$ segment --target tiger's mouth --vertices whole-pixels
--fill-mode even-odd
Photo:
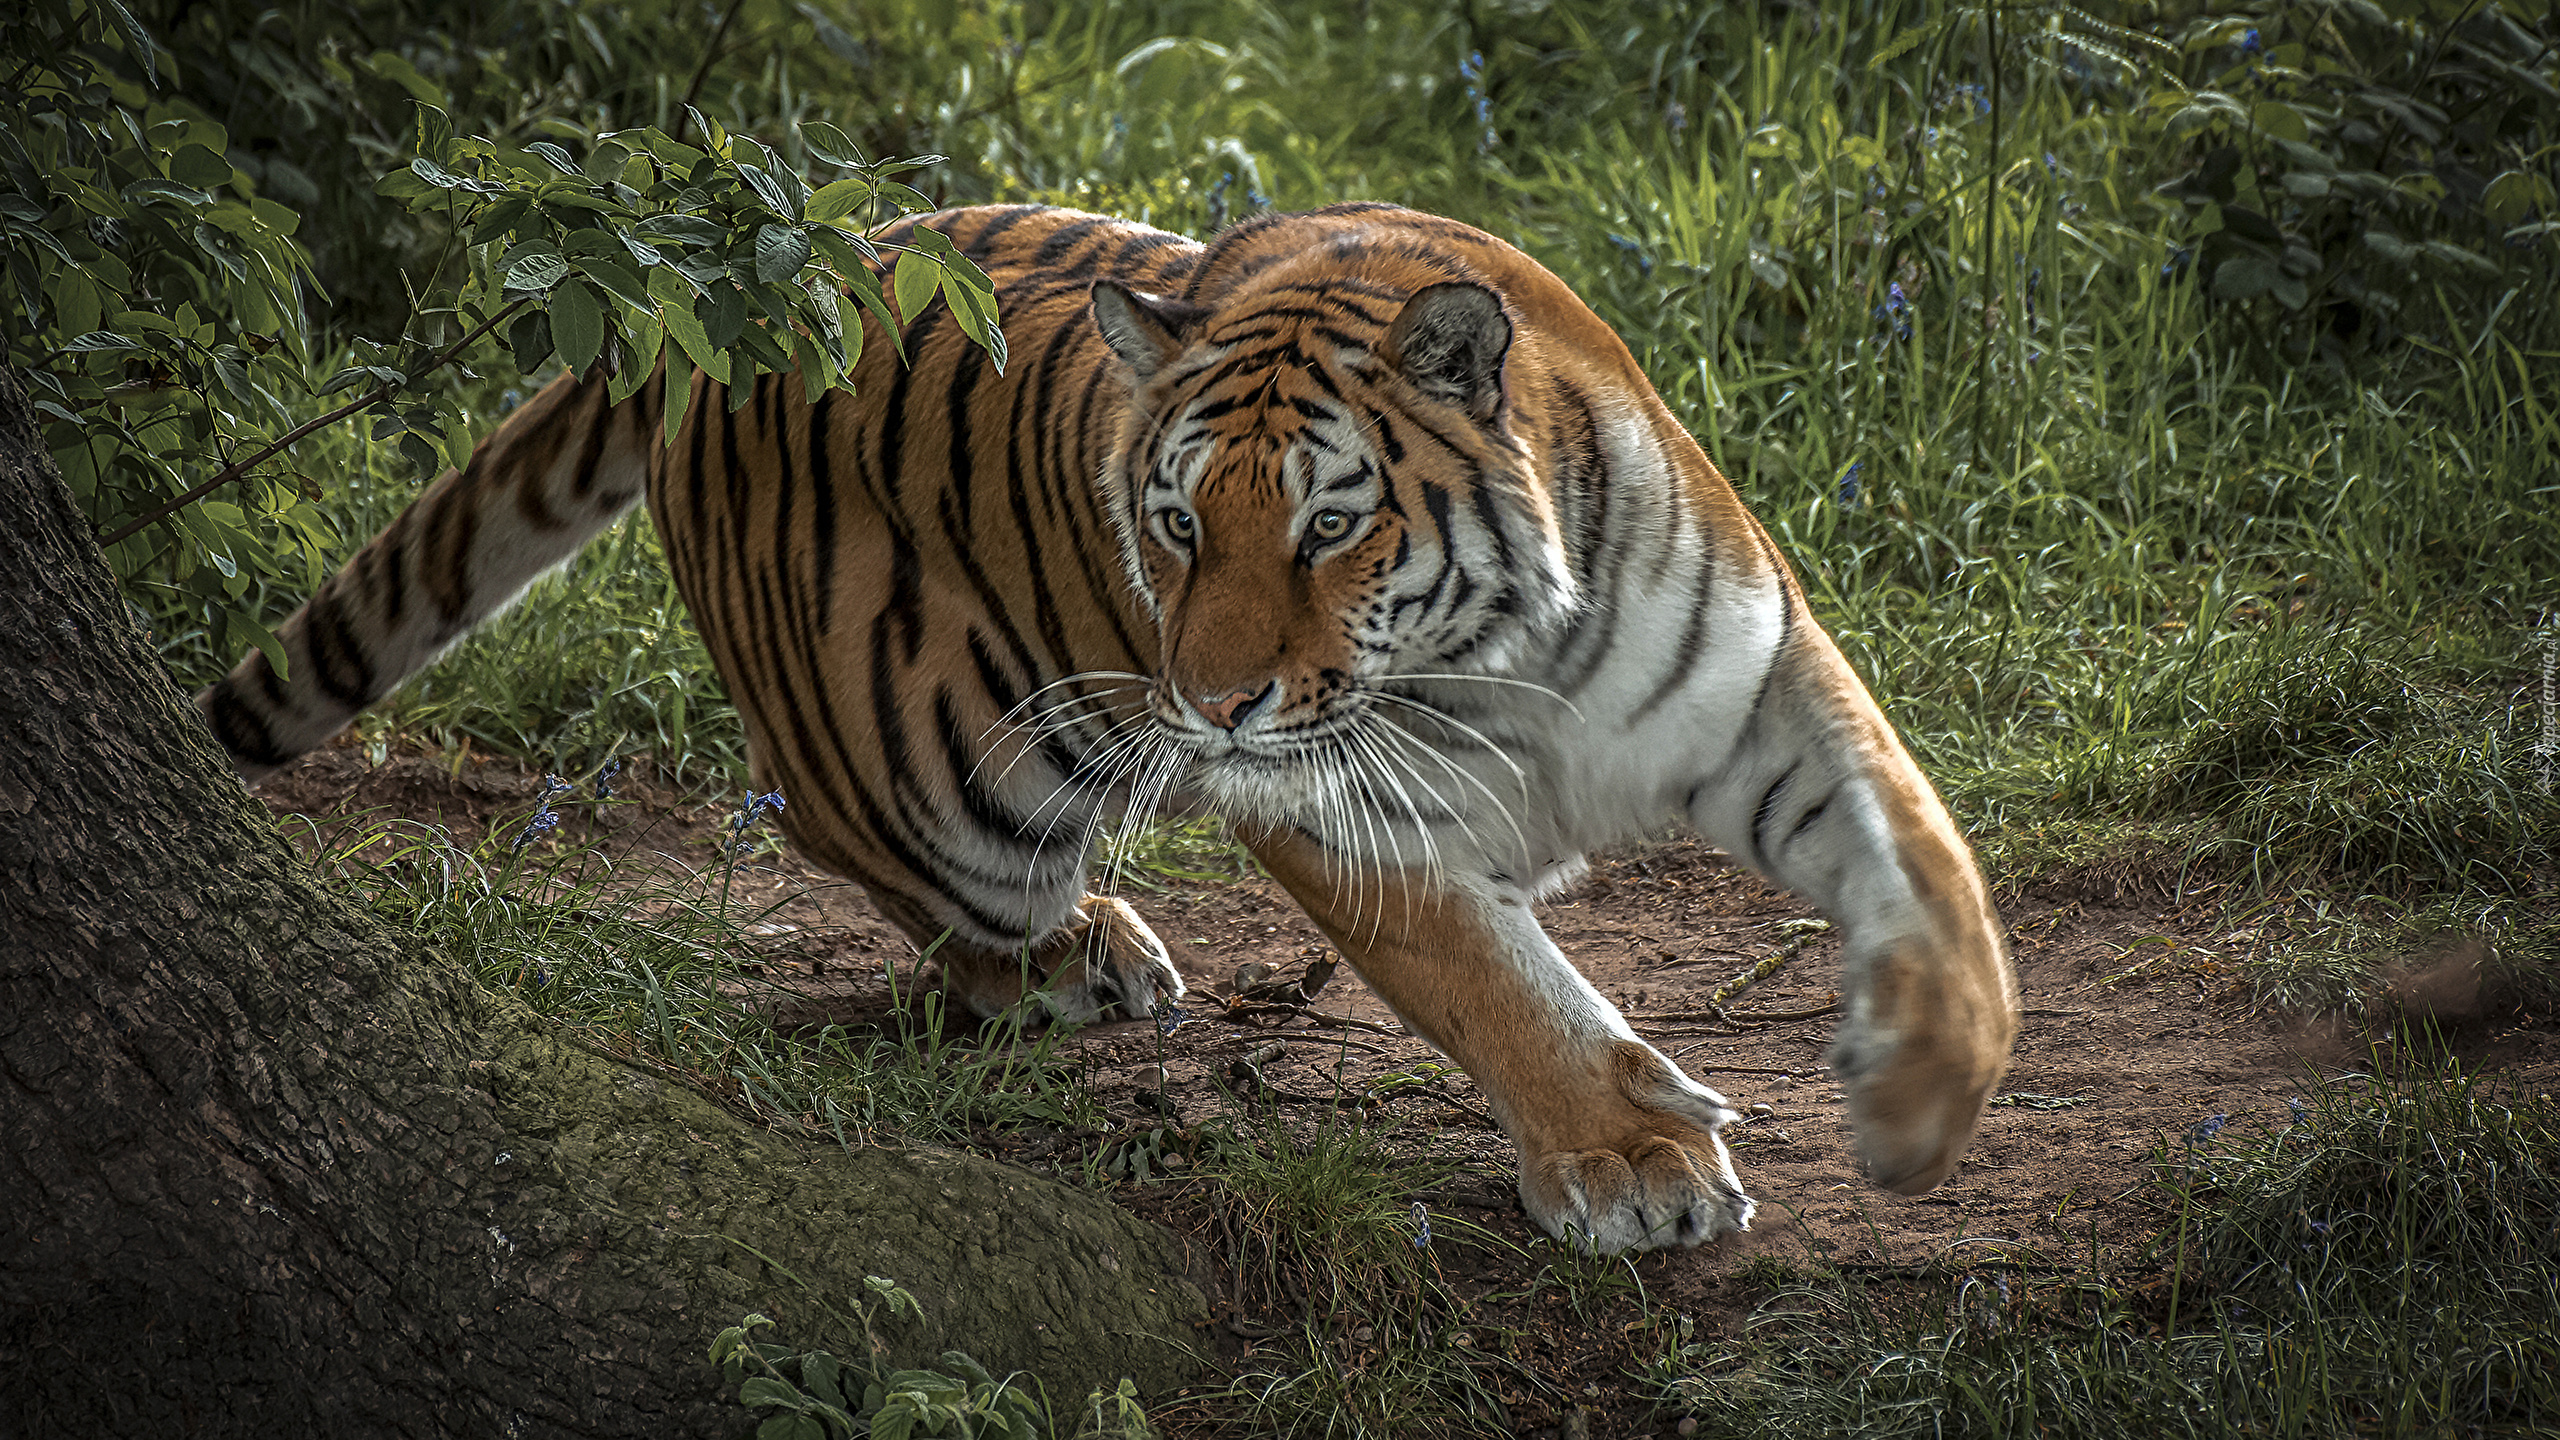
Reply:
[[[1231,820],[1292,825],[1339,849],[1405,863],[1432,850],[1415,836],[1455,827],[1467,831],[1481,821],[1473,792],[1480,786],[1428,737],[1437,712],[1380,686],[1356,684],[1335,692],[1310,713],[1227,730],[1197,723],[1160,698],[1154,708],[1157,731],[1188,772],[1179,786]],[[1397,717],[1410,708],[1420,717],[1410,724]]]

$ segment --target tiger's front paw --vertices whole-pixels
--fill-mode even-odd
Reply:
[[[1718,1131],[1737,1117],[1716,1093],[1690,1080],[1648,1045],[1617,1041],[1607,1059],[1615,1089],[1589,1105],[1566,1108],[1574,1117],[1568,1134],[1551,1137],[1518,1136],[1522,1150],[1521,1196],[1532,1218],[1557,1238],[1578,1241],[1604,1252],[1698,1244],[1747,1227],[1756,1205],[1742,1190]],[[1533,1148],[1546,1137],[1563,1142]]]

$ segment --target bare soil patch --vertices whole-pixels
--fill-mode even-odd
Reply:
[[[1738,1170],[1762,1208],[1750,1232],[1706,1248],[1636,1258],[1632,1285],[1576,1309],[1512,1198],[1514,1155],[1461,1073],[1374,1099],[1378,1081],[1437,1058],[1344,967],[1306,1005],[1290,1005],[1286,986],[1332,952],[1278,886],[1257,874],[1122,890],[1158,930],[1193,990],[1172,1033],[1138,1021],[1092,1026],[1069,1039],[1111,1118],[1105,1131],[980,1136],[987,1153],[1085,1180],[1088,1158],[1137,1136],[1240,1116],[1250,1102],[1287,1109],[1297,1121],[1383,1126],[1388,1152],[1433,1178],[1417,1199],[1521,1247],[1436,1243],[1432,1256],[1519,1373],[1503,1397],[1519,1434],[1671,1435],[1628,1391],[1629,1361],[1655,1343],[1645,1320],[1672,1310],[1729,1331],[1767,1294],[1768,1261],[1897,1276],[1935,1265],[2050,1276],[2089,1266],[2138,1267],[2160,1216],[2146,1198],[2153,1154],[2211,1116],[2279,1125],[2310,1074],[2363,1068],[2375,1038],[2330,1019],[2257,1015],[2244,1004],[2237,969],[2263,937],[2224,926],[2211,898],[2033,893],[2003,900],[2027,1012],[2012,1068],[1960,1170],[1933,1194],[1905,1199],[1869,1186],[1855,1169],[1840,1092],[1822,1065],[1839,981],[1837,935],[1785,928],[1815,913],[1698,842],[1666,839],[1595,857],[1588,880],[1542,910],[1548,932],[1643,1034],[1752,1117],[1732,1133]],[[891,1025],[892,988],[913,989],[916,949],[856,889],[781,848],[737,872],[736,894],[760,907],[777,947],[767,966],[785,1024]],[[444,826],[462,843],[532,810],[541,778],[513,764],[399,755],[377,763],[345,745],[306,757],[259,792],[272,809],[336,831],[367,815]],[[2560,1078],[2560,1028],[2550,1018],[2485,1006],[2452,952],[2413,957],[2402,981],[2412,1008],[2455,1023],[2453,1045],[2471,1066],[2512,1071],[2538,1090]],[[625,864],[716,865],[725,806],[684,799],[636,774],[622,785],[630,806],[575,812],[545,844],[595,845]],[[1229,1300],[1203,1341],[1235,1364],[1297,1325],[1296,1299],[1230,1272],[1207,1278]],[[1116,1189],[1125,1204],[1220,1251],[1231,1244],[1208,1185],[1173,1175]],[[1800,952],[1713,1017],[1709,995],[1796,933]],[[1177,1433],[1212,1433],[1211,1413],[1174,1405],[1162,1416]],[[1353,1338],[1336,1357],[1346,1368],[1365,1363]]]

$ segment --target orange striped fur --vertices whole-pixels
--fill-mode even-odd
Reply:
[[[1001,374],[937,304],[910,322],[905,366],[875,332],[846,395],[767,375],[738,397],[697,376],[674,445],[661,447],[662,382],[613,407],[600,377],[556,381],[365,550],[279,632],[294,661],[288,685],[255,653],[200,701],[250,780],[325,737],[647,494],[681,588],[748,730],[756,784],[788,795],[783,825],[808,856],[859,881],[982,1014],[1034,999],[1065,1020],[1152,1013],[1184,984],[1140,916],[1087,883],[1096,828],[1161,808],[1222,811],[1382,996],[1477,1079],[1521,1152],[1523,1200],[1542,1224],[1613,1249],[1700,1241],[1747,1224],[1751,1211],[1718,1134],[1732,1112],[1638,1037],[1545,937],[1532,909],[1593,848],[1680,820],[1837,917],[1846,933],[1846,1015],[1833,1054],[1871,1174],[1898,1190],[1928,1189],[1952,1170],[2010,1053],[2015,990],[1987,891],[1941,803],[1816,621],[1778,552],[1601,320],[1528,256],[1467,226],[1385,206],[1250,220],[1203,245],[1112,218],[1028,206],[926,217],[994,277],[1013,364]]]

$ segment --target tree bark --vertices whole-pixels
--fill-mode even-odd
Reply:
[[[1158,1392],[1192,1373],[1201,1301],[1180,1242],[1083,1193],[971,1156],[804,1145],[746,1125],[691,1091],[589,1052],[318,885],[247,798],[153,654],[41,448],[16,377],[0,370],[0,1435],[651,1435],[740,1434],[748,1416],[724,1397],[704,1352],[717,1329],[763,1309],[795,1343],[861,1354],[818,1300],[848,1312],[866,1273],[894,1277],[922,1299],[926,1318],[881,1327],[900,1360],[962,1347],[995,1369],[1032,1371],[1062,1403],[1125,1374]]]

